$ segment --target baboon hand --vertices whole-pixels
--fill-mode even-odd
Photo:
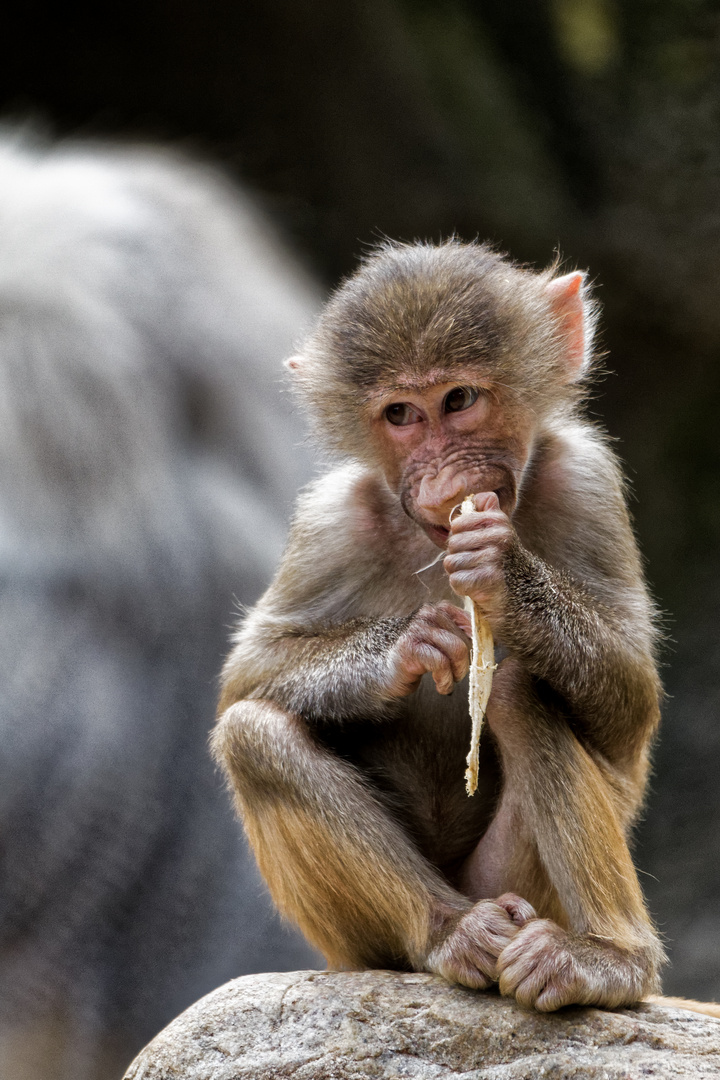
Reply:
[[[502,994],[514,997],[521,1006],[545,1012],[569,1005],[590,1005],[613,1008],[631,1005],[655,988],[655,975],[649,954],[640,950],[630,953],[610,942],[588,935],[575,935],[564,930],[550,920],[536,919],[521,930],[503,950],[498,959],[499,988]]]
[[[530,904],[514,894],[507,893],[494,900],[481,900],[460,917],[441,942],[433,948],[427,959],[426,968],[452,982],[483,990],[498,979],[497,959],[527,922],[536,918],[536,913]]]
[[[451,523],[447,547],[448,553],[443,562],[453,591],[462,596],[470,596],[488,618],[501,617],[506,607],[505,561],[509,550],[520,543],[509,517],[501,510],[497,494],[490,492],[475,496],[475,512],[468,512],[454,518]]]
[[[389,660],[388,696],[392,698],[406,697],[413,692],[426,672],[431,673],[438,691],[442,694],[451,694],[454,684],[466,676],[469,665],[469,639],[470,623],[467,615],[449,602],[442,602],[437,605],[425,605],[416,612],[410,623],[392,647]]]

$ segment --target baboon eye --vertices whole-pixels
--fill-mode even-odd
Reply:
[[[385,410],[385,418],[392,424],[396,426],[404,426],[420,422],[422,418],[418,412],[408,403],[395,403],[388,406]]]
[[[470,387],[457,387],[447,393],[443,405],[445,413],[463,411],[473,405],[477,399],[480,393],[479,389]]]

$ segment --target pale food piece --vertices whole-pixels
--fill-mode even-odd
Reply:
[[[466,760],[467,768],[465,774],[466,790],[469,797],[477,791],[479,763],[479,744],[486,707],[491,693],[493,673],[497,666],[494,661],[494,645],[491,628],[479,609],[470,597],[464,597],[465,610],[470,614],[472,627],[471,636],[472,640],[471,659],[469,671],[469,708],[472,724],[470,749]],[[469,496],[460,505],[460,514],[475,511],[474,496]]]

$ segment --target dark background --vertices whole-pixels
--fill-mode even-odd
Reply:
[[[718,722],[720,502],[720,8],[702,0],[495,0],[474,3],[401,0],[141,0],[87,8],[68,1],[52,9],[30,0],[5,17],[0,54],[0,113],[7,119],[33,120],[53,133],[163,140],[220,161],[259,194],[264,205],[325,285],[331,287],[377,237],[487,237],[518,258],[543,266],[559,248],[570,267],[589,268],[604,308],[603,341],[611,373],[600,385],[592,408],[609,426],[631,482],[632,507],[654,594],[668,618],[663,672],[669,696],[645,821],[639,830],[636,853],[644,887],[672,958],[665,991],[704,998],[720,997],[720,726]]]

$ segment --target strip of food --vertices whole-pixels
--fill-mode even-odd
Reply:
[[[465,774],[466,789],[469,796],[473,795],[477,789],[479,762],[479,744],[486,707],[490,696],[493,674],[496,667],[494,660],[494,645],[491,628],[475,603],[470,597],[465,597],[465,609],[470,615],[472,627],[472,647],[469,674],[469,708],[472,721],[471,742],[470,749],[466,760],[467,768]],[[461,505],[460,513],[475,512],[474,496],[468,496]]]

